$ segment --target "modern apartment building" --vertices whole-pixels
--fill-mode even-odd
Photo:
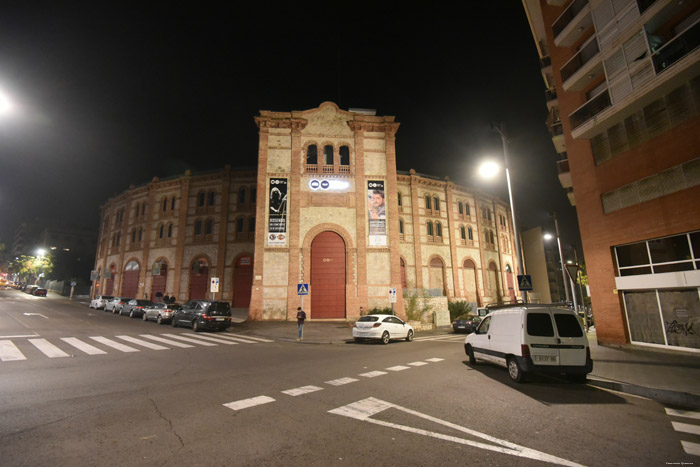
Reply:
[[[700,154],[700,0],[522,0],[541,60],[550,117],[548,123],[558,152],[567,156],[559,162],[561,182],[576,205],[587,267],[598,340],[604,343],[631,343],[695,351],[700,349]]]

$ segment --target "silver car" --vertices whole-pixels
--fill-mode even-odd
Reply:
[[[129,297],[118,297],[118,296],[106,302],[104,309],[104,311],[110,311],[114,314],[118,314],[127,302],[133,299]]]
[[[108,295],[99,295],[92,299],[89,305],[89,308],[100,309],[104,309],[106,304],[109,300],[113,299],[115,297]]]
[[[142,318],[144,321],[155,320],[159,324],[170,323],[174,311],[181,309],[181,305],[177,304],[161,302],[158,302],[153,305],[144,308]]]

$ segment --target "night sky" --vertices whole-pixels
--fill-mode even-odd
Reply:
[[[502,155],[501,137],[490,129],[490,121],[503,121],[510,135],[509,150],[516,208],[521,228],[553,226],[548,210],[559,211],[563,243],[579,243],[576,215],[557,179],[556,154],[545,125],[547,112],[537,53],[521,1],[508,0],[485,2],[425,2],[425,8],[408,9],[404,2],[378,4],[346,3],[319,11],[295,1],[279,7],[270,2],[247,3],[247,10],[196,3],[191,5],[138,8],[71,3],[69,7],[4,6],[0,21],[0,89],[14,102],[15,112],[0,117],[0,241],[10,245],[17,223],[36,219],[42,223],[69,223],[98,229],[99,206],[111,196],[151,179],[200,170],[256,166],[258,134],[253,118],[261,110],[288,111],[314,108],[331,100],[343,108],[372,108],[380,115],[393,115],[401,125],[397,135],[397,169],[411,169],[489,191],[508,200],[504,178],[486,183],[476,178],[475,167],[484,155]]]

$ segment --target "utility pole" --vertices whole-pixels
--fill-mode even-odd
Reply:
[[[563,283],[564,291],[565,289],[566,302],[569,302],[571,300],[568,289],[567,284],[567,277],[565,269],[565,264],[562,251],[558,221],[558,219],[556,211],[553,211],[553,217],[554,219],[556,236],[558,248],[560,258]]]

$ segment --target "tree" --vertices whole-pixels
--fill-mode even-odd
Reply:
[[[51,257],[48,253],[41,256],[22,255],[18,257],[10,263],[10,271],[18,274],[20,278],[28,278],[28,276],[32,276],[36,278],[43,274],[45,275],[50,274],[53,269],[53,262]]]

